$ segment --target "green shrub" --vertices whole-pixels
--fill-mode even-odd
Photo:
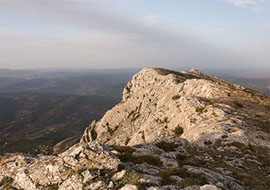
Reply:
[[[169,143],[164,141],[161,141],[155,144],[158,148],[159,148],[167,152],[168,151],[175,151],[175,149],[177,146],[177,145],[173,143]]]
[[[136,185],[140,184],[140,180],[142,177],[141,175],[136,172],[132,171],[127,171],[121,180],[121,183],[124,184],[129,184]]]
[[[131,153],[135,152],[135,149],[129,146],[122,146],[114,145],[113,147],[112,145],[112,150],[116,150],[117,152],[124,153],[128,153],[133,154]]]
[[[58,190],[59,186],[57,184],[53,184],[53,185],[48,186],[48,190]]]
[[[197,107],[196,106],[195,111],[200,114],[203,113],[203,112],[205,108],[206,107]]]
[[[207,181],[203,174],[195,173],[188,172],[187,169],[183,168],[168,168],[160,173],[160,177],[162,178],[162,184],[165,185],[175,184],[175,181],[170,178],[172,176],[178,176],[184,179],[181,183],[180,185],[183,187],[191,186],[192,185],[202,185],[207,184]]]
[[[176,137],[180,137],[184,132],[184,129],[178,125],[173,131],[173,132]]]
[[[214,110],[211,115],[215,116],[216,118],[217,116],[217,115]]]
[[[168,169],[163,171],[159,174],[159,178],[160,176],[162,180],[162,185],[168,185],[175,184],[175,180],[171,179],[171,175],[174,175],[174,171],[177,169],[174,168],[170,168]]]
[[[180,98],[182,96],[178,95],[176,95],[172,97],[172,100],[176,100]]]
[[[161,160],[157,157],[149,155],[134,155],[126,153],[124,154],[118,155],[118,158],[123,162],[131,162],[137,164],[148,163],[146,164],[153,165],[159,167],[161,167],[163,164]]]
[[[184,179],[181,183],[181,185],[183,188],[194,185],[203,185],[206,183],[203,183],[201,179],[193,178],[188,178]]]

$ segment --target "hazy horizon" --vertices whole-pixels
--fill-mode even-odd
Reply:
[[[177,68],[222,71],[228,72],[233,70],[245,72],[251,70],[263,72],[270,72],[270,56],[268,52],[270,48],[270,2],[265,0],[184,0],[180,1],[174,0],[165,1],[159,0],[116,0],[112,1],[104,0],[0,0],[0,68],[13,69],[40,69],[44,68],[71,69],[75,68],[84,69],[139,69],[145,67],[159,67],[173,69]]]

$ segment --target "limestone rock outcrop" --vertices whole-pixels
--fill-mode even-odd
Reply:
[[[134,76],[124,89],[122,101],[112,109],[106,113],[100,121],[94,122],[86,129],[81,141],[82,142],[100,141],[101,143],[123,145],[132,145],[151,142],[157,138],[175,135],[180,136],[179,132],[183,131],[182,137],[193,143],[203,146],[205,142],[213,142],[224,137],[228,141],[236,141],[246,144],[270,146],[270,134],[265,132],[270,129],[258,131],[264,125],[270,123],[270,98],[235,84],[220,79],[214,76],[196,70],[177,72],[163,69],[145,68]]]

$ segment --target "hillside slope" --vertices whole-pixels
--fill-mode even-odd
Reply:
[[[142,189],[153,190],[242,190],[247,189],[264,190],[270,187],[270,125],[270,106],[269,97],[196,70],[180,73],[163,69],[146,68],[134,76],[124,89],[122,101],[112,109],[106,113],[100,121],[92,123],[86,130],[80,142],[61,154],[48,156],[41,155],[35,156],[18,153],[1,156],[0,179],[0,189],[18,189],[37,190],[41,189],[78,190],[82,189],[99,190],[111,189],[132,190]]]
[[[218,139],[223,139],[227,141],[236,141],[248,145],[270,146],[270,106],[270,99],[264,95],[238,85],[219,79],[214,76],[200,72],[194,69],[189,72],[184,71],[180,73],[163,69],[159,69],[145,68],[133,77],[124,90],[122,102],[116,106],[105,114],[103,118],[98,122],[94,122],[87,128],[81,141],[86,142],[97,140],[102,143],[124,145],[134,145],[153,141],[158,137],[164,137],[173,135],[179,129],[183,130],[181,137],[202,146],[207,142],[214,142]]]
[[[69,137],[76,137],[79,139],[85,128],[87,126],[95,119],[99,119],[106,111],[118,102],[117,99],[109,97],[93,96],[87,95],[89,96],[68,95],[44,93],[45,94],[31,93],[1,93],[0,102],[0,154],[7,152],[14,152],[18,151],[26,153],[43,153],[43,154],[52,152],[52,146],[60,141]]]

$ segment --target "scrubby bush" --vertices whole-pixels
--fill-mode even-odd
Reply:
[[[172,100],[176,100],[180,98],[182,96],[178,95],[176,95],[172,97]]]
[[[163,141],[161,141],[155,144],[158,148],[159,148],[167,152],[168,151],[175,151],[175,148],[178,146],[176,144]]]
[[[119,155],[118,154],[118,158],[123,162],[131,162],[137,164],[148,163],[146,164],[153,165],[159,167],[161,167],[163,164],[161,160],[160,161],[159,157],[148,155],[134,155],[127,153]]]
[[[124,153],[128,153],[132,154],[135,150],[135,149],[129,146],[122,146],[114,145],[112,148],[112,149],[118,151],[116,152]]]
[[[178,125],[173,131],[173,132],[176,137],[180,137],[184,132],[184,129]]]
[[[203,112],[205,108],[206,107],[197,107],[196,106],[195,111],[200,114],[203,113]]]

